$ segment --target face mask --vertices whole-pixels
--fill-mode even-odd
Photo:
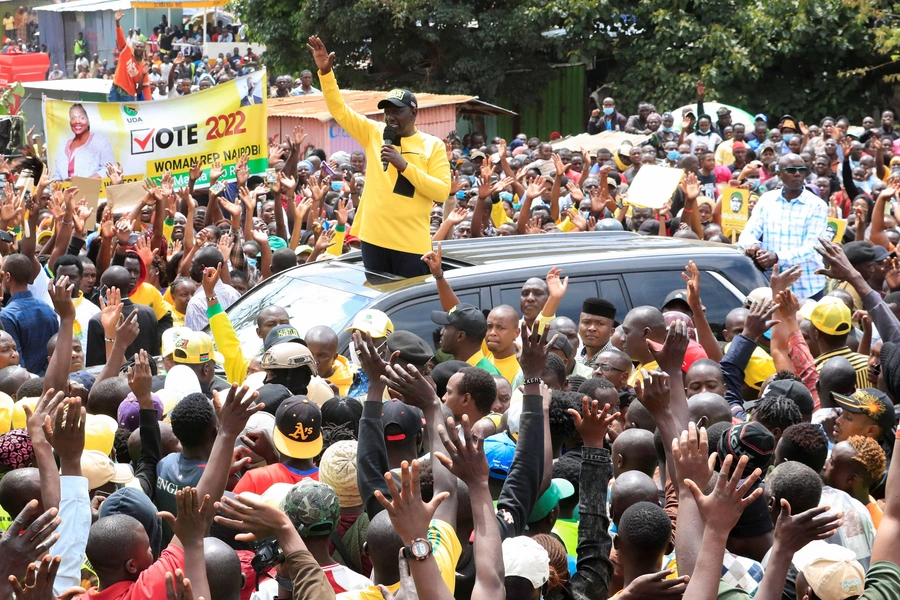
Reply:
[[[511,193],[507,192],[500,192],[499,197],[501,201],[506,201],[512,203],[513,199],[513,195]]]
[[[667,158],[672,161],[677,161],[680,157],[680,153],[676,151],[671,151],[667,152]]]
[[[707,135],[710,133],[710,129],[706,128],[708,129],[699,129],[699,133],[704,134],[702,135]]]
[[[661,126],[660,129],[662,131],[668,133],[672,133],[673,131],[674,130],[670,127]]]
[[[794,136],[793,134],[784,134],[782,139],[785,144],[789,143]]]
[[[257,259],[254,258],[246,257],[247,263],[251,266],[256,267],[257,265]]]
[[[614,107],[605,107],[604,106],[603,111],[605,115],[610,115],[614,113],[615,111]]]
[[[343,187],[343,183],[338,181],[339,182],[333,182],[331,183],[331,187],[333,191],[341,191]]]
[[[456,193],[456,197],[460,200],[464,200],[465,199],[466,191],[464,190],[460,190]]]

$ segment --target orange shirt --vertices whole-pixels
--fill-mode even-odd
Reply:
[[[121,27],[117,24],[116,30],[118,51],[120,51],[118,62],[114,77],[113,83],[130,95],[137,97],[138,92],[142,93],[145,101],[151,100],[150,86],[146,76],[143,72],[143,65],[135,59],[131,48],[127,43]]]
[[[873,524],[876,530],[878,529],[883,517],[883,512],[882,510],[872,496],[869,496],[869,503],[865,506],[870,514]]]

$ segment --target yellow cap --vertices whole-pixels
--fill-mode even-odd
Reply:
[[[116,432],[118,428],[118,424],[116,420],[106,415],[87,414],[85,425],[85,443],[84,450],[96,450],[108,456],[112,451]]]
[[[192,332],[192,330],[186,327],[172,327],[163,332],[161,339],[161,356],[165,357],[173,354],[175,347],[175,340],[176,336]]]
[[[384,312],[377,310],[367,309],[357,313],[351,325],[345,331],[357,330],[368,333],[374,338],[388,337],[394,330],[394,326],[390,318]]]
[[[213,342],[210,336],[203,332],[193,331],[186,328],[174,335],[174,341],[173,359],[176,363],[187,364],[202,364],[213,360],[221,365],[225,362],[223,356],[215,350]]]
[[[777,372],[774,361],[768,353],[762,348],[757,346],[754,350],[749,362],[744,371],[744,383],[750,387],[757,390],[761,389],[763,383],[771,376]],[[725,347],[726,354],[731,345],[729,342]]]
[[[27,415],[22,407],[27,405],[33,413],[33,411],[39,399],[38,397],[26,397],[14,404],[12,412],[12,429],[21,429],[26,428]]]
[[[823,333],[830,335],[841,335],[849,333],[851,329],[851,311],[844,302],[837,297],[826,296],[817,302],[804,305],[799,312],[802,317],[808,319],[815,328]]]
[[[0,391],[0,434],[8,432],[11,428],[13,418],[14,406],[14,402],[10,396]]]

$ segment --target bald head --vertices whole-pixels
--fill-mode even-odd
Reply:
[[[113,581],[121,581],[120,574],[125,569],[125,563],[134,558],[137,551],[143,547],[149,548],[149,538],[143,525],[133,517],[123,514],[117,514],[100,518],[91,526],[85,553],[99,577],[110,575],[109,579]]]
[[[720,365],[711,359],[699,359],[692,363],[684,377],[685,390],[688,398],[706,392],[723,395],[725,391],[723,374]]]
[[[504,320],[510,323],[516,323],[519,319],[518,311],[510,305],[501,305],[492,309],[489,313],[491,317]]]
[[[121,291],[123,295],[130,291],[131,283],[130,273],[124,267],[115,265],[110,267],[101,275],[101,283],[109,287],[115,287]]]
[[[713,393],[704,392],[695,395],[688,399],[689,418],[700,426],[708,427],[716,423],[723,422],[731,422],[732,414],[728,403],[723,396]]]
[[[14,399],[18,390],[24,382],[32,378],[26,369],[17,365],[12,365],[0,370],[0,390]]]
[[[39,470],[33,467],[25,467],[8,472],[0,480],[0,506],[13,518],[20,513],[30,500],[38,500],[40,512],[44,510],[41,506],[42,499]]]
[[[827,360],[821,367],[817,387],[822,408],[830,408],[837,407],[832,394],[836,393],[848,395],[853,394],[856,388],[856,372],[851,363],[845,357],[834,357]]]
[[[623,513],[630,507],[639,502],[648,502],[659,505],[659,491],[652,478],[646,474],[639,471],[627,471],[616,477],[610,492],[611,513],[612,521],[617,525]]]
[[[653,433],[645,429],[633,428],[624,431],[618,435],[612,446],[612,456],[614,472],[614,476],[618,477],[621,473],[632,471],[638,471],[652,477],[657,465],[657,457]]]
[[[239,600],[244,583],[240,559],[235,550],[223,541],[213,537],[205,537],[204,542],[204,553],[206,564],[207,577],[209,584],[211,597],[217,600]]]
[[[656,427],[655,421],[652,415],[646,407],[639,400],[634,400],[628,407],[626,415],[626,425],[629,429],[634,428],[642,429],[651,432],[655,431]]]
[[[377,572],[381,580],[399,581],[399,566],[396,557],[404,544],[394,528],[386,511],[380,511],[371,521],[367,533],[365,552],[371,558],[373,565],[373,572]]]

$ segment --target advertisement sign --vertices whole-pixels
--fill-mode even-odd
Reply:
[[[52,180],[60,181],[80,177],[103,180],[101,197],[106,197],[107,163],[120,163],[125,183],[151,178],[158,182],[166,171],[171,171],[175,189],[187,186],[191,164],[196,161],[201,165],[202,173],[195,187],[207,187],[210,165],[218,160],[224,165],[224,180],[235,180],[235,163],[244,154],[249,156],[248,166],[252,176],[265,174],[268,157],[265,71],[261,70],[200,92],[176,98],[143,102],[108,103],[78,103],[44,98],[43,107],[49,167]]]
[[[725,234],[729,236],[742,232],[746,225],[749,215],[749,207],[748,203],[749,195],[749,190],[727,187],[722,189],[720,197],[722,202],[721,207],[722,227]]]

